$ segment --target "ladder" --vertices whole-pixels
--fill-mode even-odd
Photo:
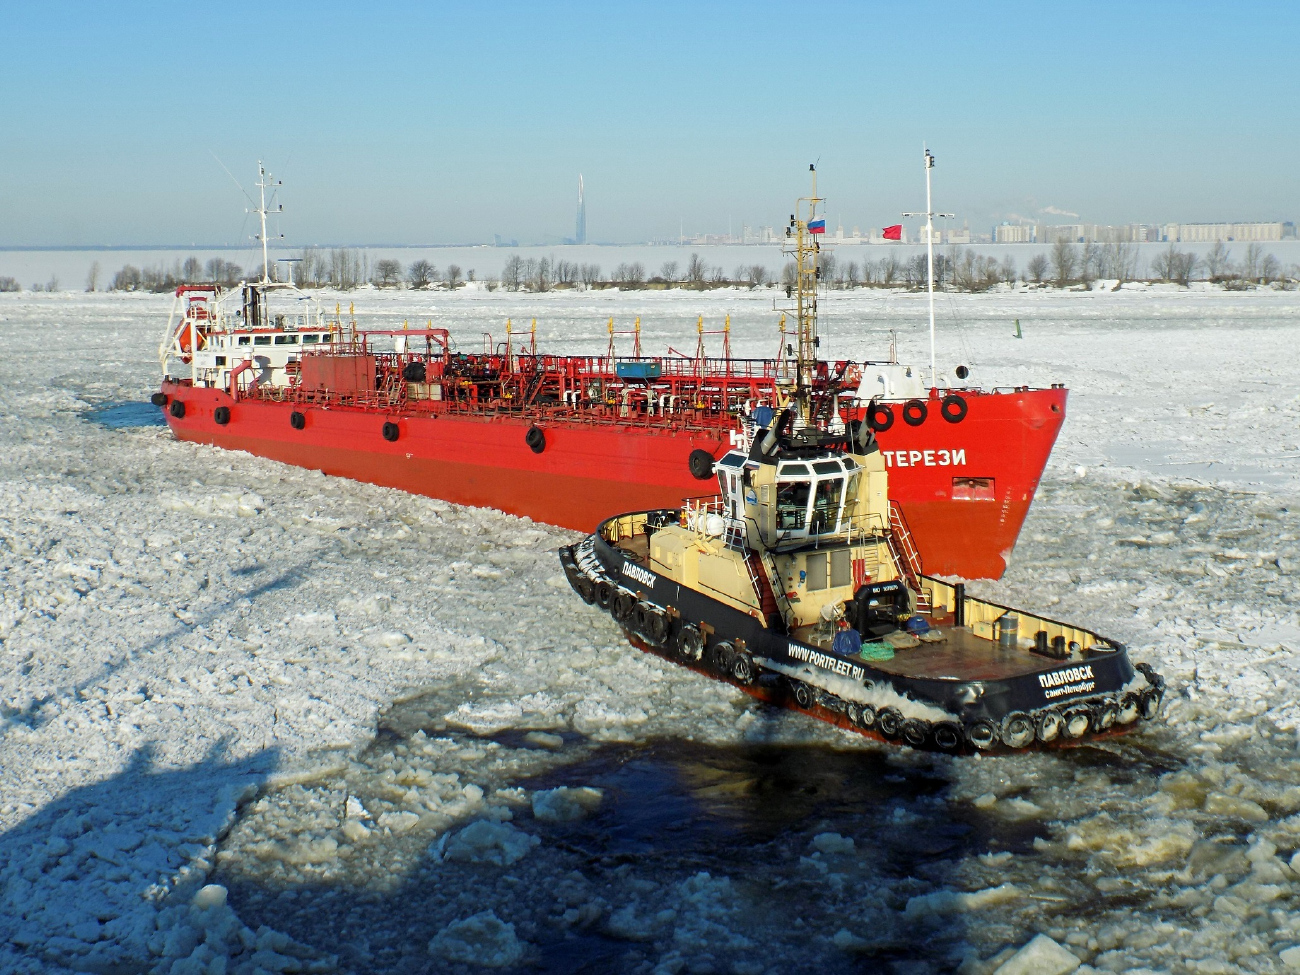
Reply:
[[[910,587],[917,595],[917,613],[928,614],[932,608],[932,592],[922,585],[922,562],[913,537],[897,502],[890,501],[890,519],[889,548],[899,575],[905,579]]]

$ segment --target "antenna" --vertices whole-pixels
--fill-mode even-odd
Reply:
[[[937,381],[935,349],[934,273],[933,228],[933,218],[937,216],[950,218],[956,214],[933,212],[931,198],[931,171],[934,167],[935,159],[933,155],[923,144],[924,164],[926,179],[926,202],[927,210],[923,213],[902,213],[903,217],[925,216],[927,245],[931,373],[931,387],[937,387]]]
[[[267,212],[282,213],[284,209],[281,203],[268,210],[265,190],[269,187],[276,187],[282,185],[282,180],[273,180],[260,159],[258,163],[259,178],[258,185],[260,193],[260,205],[248,212],[254,212],[259,214],[261,231],[255,238],[261,242],[263,253],[263,274],[261,284],[270,284],[269,267],[268,242],[266,224]],[[282,239],[284,234],[277,234],[278,238]]]

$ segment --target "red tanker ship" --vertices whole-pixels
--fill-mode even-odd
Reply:
[[[796,424],[835,434],[865,421],[874,428],[890,472],[891,491],[928,574],[992,579],[1001,576],[1063,421],[1067,391],[1063,388],[998,390],[928,386],[906,364],[820,361],[816,353],[816,241],[806,233],[818,200],[813,194],[807,219],[792,220],[789,233],[800,272],[790,295],[799,326],[798,349],[786,344],[775,359],[734,359],[725,338],[722,357],[705,356],[702,323],[695,355],[642,356],[638,337],[631,356],[616,355],[612,321],[609,348],[604,356],[552,355],[537,351],[534,333],[519,347],[508,330],[506,341],[474,352],[459,351],[444,328],[368,330],[321,313],[311,296],[265,279],[224,294],[216,285],[181,286],[159,351],[165,377],[155,398],[177,438],[248,452],[290,464],[468,505],[488,507],[581,531],[621,511],[675,507],[708,488],[715,459],[748,440],[772,411],[796,403]],[[282,314],[272,304],[295,304]]]

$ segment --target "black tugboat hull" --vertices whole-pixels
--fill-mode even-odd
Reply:
[[[1130,731],[1159,713],[1165,682],[1146,665],[1133,666],[1123,644],[1105,640],[1107,650],[1026,673],[972,679],[971,674],[912,676],[890,673],[864,660],[839,656],[771,629],[761,620],[654,571],[605,540],[601,529],[577,545],[560,549],[560,560],[571,586],[584,600],[610,612],[636,646],[703,674],[733,684],[758,699],[799,711],[879,740],[954,753],[1052,746]],[[676,519],[677,511],[649,512],[650,518]]]

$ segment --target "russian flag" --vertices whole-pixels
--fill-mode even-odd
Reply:
[[[812,234],[825,234],[825,217],[811,219],[807,226],[808,232]]]

